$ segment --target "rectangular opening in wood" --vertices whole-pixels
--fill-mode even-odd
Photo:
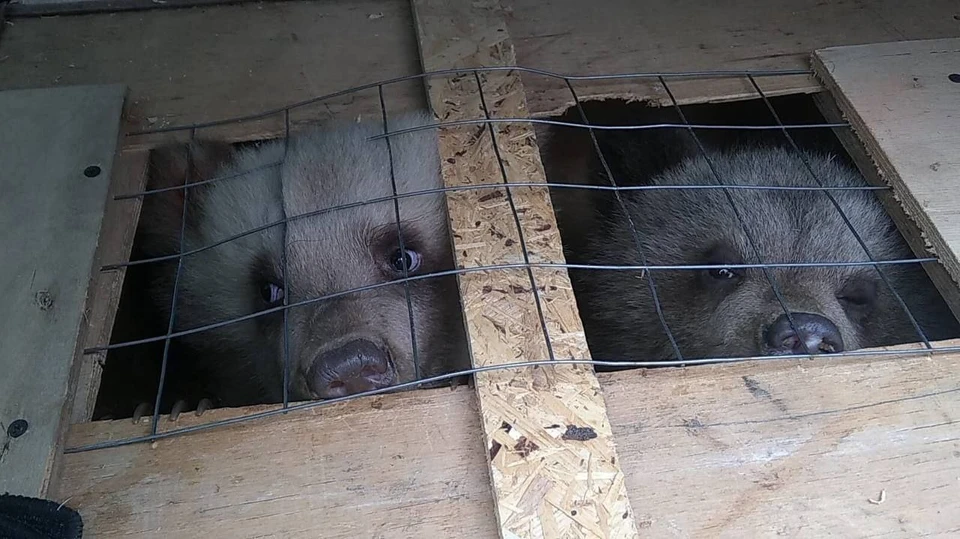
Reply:
[[[656,367],[758,359],[863,354],[864,349],[916,343],[917,353],[960,334],[956,319],[957,287],[925,245],[916,224],[905,214],[827,93],[763,96],[759,77],[753,99],[684,105],[660,83],[659,93],[667,96],[666,105],[616,99],[583,102],[546,121],[565,123],[539,126],[541,149],[572,281],[591,354],[601,370],[621,365]]]
[[[165,126],[127,138],[160,141],[148,151],[146,189],[120,193],[114,204],[143,199],[131,260],[105,260],[105,271],[125,270],[126,279],[110,343],[93,348],[106,354],[92,418],[96,420],[155,416],[217,408],[336,399],[389,387],[434,387],[461,380],[457,377],[435,378],[470,368],[453,260],[435,134],[432,128],[383,138],[384,130],[415,129],[433,122],[428,113],[409,104],[410,86],[423,86],[417,77],[380,87],[375,85],[339,96],[215,124],[185,127]],[[324,125],[299,119],[317,117],[330,101],[376,103],[377,114],[340,114]],[[242,133],[276,134],[280,136],[246,138]]]
[[[422,367],[411,352],[401,389],[433,377],[428,387],[472,374],[462,313],[492,332],[475,341],[509,362],[514,344],[528,347],[533,361],[573,360],[606,369],[633,366],[670,366],[819,354],[856,354],[867,348],[918,342],[917,350],[960,334],[952,313],[954,288],[887,190],[855,150],[857,141],[842,118],[828,118],[830,101],[821,94],[802,94],[690,103],[661,89],[676,106],[655,107],[615,100],[582,103],[554,120],[582,126],[563,128],[535,122],[563,244],[549,227],[530,221],[528,202],[517,204],[512,193],[547,193],[536,178],[536,145],[520,147],[505,159],[500,146],[530,139],[529,119],[489,110],[512,102],[510,93],[439,121],[465,135],[442,161],[436,151],[387,146],[386,141],[435,133],[431,117],[401,120],[407,101],[390,107],[389,83],[382,88],[391,137],[383,137],[382,117],[358,117],[356,144],[335,134],[336,160],[316,159],[286,135],[303,131],[294,119],[304,104],[243,120],[283,125],[280,138],[244,140],[228,123],[136,134],[204,139],[203,132],[226,133],[233,146],[212,143],[188,153],[185,146],[165,146],[150,153],[153,197],[166,201],[144,210],[132,263],[117,262],[127,269],[126,287],[103,376],[95,419],[153,415],[153,438],[159,416],[200,408],[292,403],[318,397],[330,402],[368,392],[339,384],[318,396],[309,379],[331,374],[310,368],[328,341],[358,361],[389,348],[385,362],[395,365],[401,354],[382,342],[441,342],[443,368]],[[402,218],[430,196],[436,209],[463,193],[482,193],[471,213],[446,216],[426,227],[421,218]],[[443,252],[452,242],[460,259],[469,260],[471,250],[500,249],[504,263],[455,265],[450,258],[430,265],[430,245]],[[570,270],[577,304],[570,315],[553,312],[574,300],[542,278],[557,270]],[[462,181],[463,185],[408,186],[437,162]],[[451,84],[494,87],[505,71],[467,70]],[[456,279],[486,273],[500,276],[466,299],[458,293]],[[171,362],[190,342],[222,356],[217,362]],[[276,183],[276,172],[315,169],[298,192]],[[170,327],[169,309],[179,264],[180,303],[195,311]],[[244,388],[208,404],[213,366],[222,385]],[[590,358],[563,347],[581,336],[574,316],[584,319]],[[477,315],[479,304],[493,305],[512,326],[508,329]],[[284,265],[301,255],[293,266],[311,285],[285,283]],[[279,241],[278,230],[297,222],[303,237]],[[458,168],[479,151],[495,156],[478,167]],[[166,265],[166,277],[151,277],[145,258]],[[343,328],[331,340],[316,336],[316,328]],[[427,271],[422,275],[386,275],[391,269]],[[442,280],[435,291],[417,292],[413,287]],[[381,88],[375,83],[357,92],[373,92],[379,103]],[[161,283],[152,294],[161,300],[150,305],[150,281]],[[354,296],[374,303],[351,308]],[[161,377],[168,392],[156,399]],[[520,330],[534,336],[521,345]],[[302,349],[318,347],[304,360]],[[420,334],[429,325],[438,335]]]

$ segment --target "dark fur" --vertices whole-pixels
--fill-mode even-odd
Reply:
[[[383,129],[378,122],[336,126],[291,137],[286,158],[282,140],[240,149],[208,141],[190,146],[167,147],[153,152],[149,187],[181,185],[192,160],[191,182],[253,169],[283,160],[283,164],[188,190],[185,250],[195,249],[282,218],[392,194],[389,160],[385,140],[367,141]],[[252,234],[185,258],[179,284],[176,330],[184,330],[260,311],[267,307],[259,291],[266,278],[281,283],[284,243],[288,254],[287,275],[290,303],[402,278],[388,263],[398,244],[394,203],[390,201],[324,213]],[[292,399],[315,399],[304,380],[313,358],[354,338],[364,338],[388,349],[402,382],[415,379],[407,300],[402,283],[291,309],[288,314]],[[280,401],[282,393],[283,315],[277,313],[179,339],[183,353],[176,355],[179,372],[210,377],[202,390],[226,406]],[[450,277],[409,283],[422,377],[468,366],[455,278]],[[402,198],[399,202],[405,248],[419,252],[424,260],[416,275],[453,268],[443,195]],[[427,130],[391,138],[398,192],[402,193],[441,187],[435,132]],[[183,200],[181,190],[145,198],[137,240],[142,257],[153,257],[177,253]],[[147,265],[150,296],[165,323],[169,314],[175,263]],[[400,117],[389,126],[396,129],[430,122],[426,112]]]
[[[764,331],[783,310],[762,270],[749,268],[734,280],[713,279],[707,271],[656,271],[653,275],[664,316],[684,358],[755,356],[771,352],[763,340]],[[648,190],[621,192],[650,265],[757,263],[754,251],[725,194],[718,190]],[[791,311],[820,314],[832,320],[840,330],[846,350],[911,342],[921,340],[875,269],[863,267],[770,270]],[[735,189],[730,192],[765,263],[867,261],[867,256],[825,194],[811,191],[781,192]],[[647,276],[640,271],[569,270],[594,359],[619,360],[664,360],[676,358],[654,307]],[[716,176],[687,133],[596,132],[618,185],[717,185]],[[640,256],[628,222],[612,194],[555,188],[552,193],[563,228],[568,263],[640,265]],[[781,146],[750,142],[721,149],[708,146],[709,160],[726,185],[817,186],[798,154]],[[960,328],[920,265],[884,266],[884,272],[931,340],[958,336]],[[912,253],[872,193],[860,191],[833,191],[834,196],[876,259],[912,258]],[[600,163],[577,153],[594,151],[587,133],[557,135],[541,128],[540,136],[549,135],[545,141],[548,176],[553,182],[610,184]],[[866,185],[859,173],[823,153],[806,152],[805,156],[817,176],[830,186]],[[865,305],[851,304],[850,299],[869,299]]]

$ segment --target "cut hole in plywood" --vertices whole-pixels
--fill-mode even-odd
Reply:
[[[800,252],[792,251],[787,252],[793,259],[768,259],[764,256],[761,263],[755,263],[751,266],[751,260],[723,260],[724,267],[704,268],[697,269],[701,273],[700,282],[713,271],[716,275],[710,278],[727,277],[741,269],[734,266],[748,266],[742,271],[750,272],[757,286],[757,296],[764,293],[773,295],[764,299],[767,307],[771,306],[782,309],[784,305],[792,306],[799,296],[805,303],[787,312],[802,314],[799,321],[784,314],[785,322],[780,324],[785,334],[778,341],[789,344],[795,348],[807,346],[806,341],[801,339],[797,326],[822,323],[820,319],[811,320],[808,315],[817,315],[828,320],[832,325],[836,326],[836,333],[840,337],[833,339],[824,339],[820,342],[811,344],[815,352],[833,352],[856,353],[856,349],[874,346],[882,346],[906,342],[915,343],[922,340],[919,336],[890,341],[879,341],[862,338],[860,326],[867,325],[861,320],[873,317],[875,312],[884,312],[889,309],[872,307],[869,303],[875,299],[871,296],[883,294],[886,283],[883,278],[867,279],[847,279],[851,274],[841,272],[840,278],[830,277],[824,280],[823,275],[830,275],[831,265],[851,252],[841,250],[838,256],[827,256],[837,254],[835,248],[830,246],[829,235],[820,234],[819,239],[824,241],[813,245],[818,248]],[[770,357],[783,355],[779,353],[760,353],[746,348],[771,332],[770,327],[777,318],[771,315],[776,309],[763,313],[768,319],[755,323],[755,327],[743,329],[748,326],[744,322],[739,328],[727,329],[725,334],[709,324],[717,325],[717,318],[724,318],[724,323],[734,323],[738,321],[737,316],[723,314],[718,310],[714,310],[713,314],[704,313],[705,309],[699,302],[696,289],[692,286],[680,290],[687,296],[680,296],[682,308],[689,307],[699,319],[693,324],[687,322],[687,326],[701,326],[711,339],[721,338],[740,347],[737,353],[721,357],[710,350],[697,354],[698,350],[687,353],[691,341],[689,337],[678,341],[677,346],[682,352],[682,359],[678,361],[668,353],[664,353],[661,357],[635,346],[621,346],[621,350],[626,349],[626,356],[612,357],[605,352],[596,354],[593,359],[603,361],[612,359],[638,361],[676,360],[672,363],[659,361],[657,365],[685,364],[709,362],[717,360],[744,359],[762,356]],[[756,130],[749,127],[777,125],[764,100],[755,100],[683,106],[683,110],[687,120],[694,124],[721,126],[744,126],[740,129],[711,129],[704,127],[695,129],[701,142],[708,147],[716,146],[726,151],[734,151],[737,143],[746,143],[780,138],[780,146],[788,152],[793,149],[779,129]],[[105,374],[101,401],[109,398],[119,403],[123,411],[111,412],[102,407],[94,417],[109,415],[116,417],[130,416],[138,402],[152,402],[153,395],[149,391],[155,391],[160,373],[160,361],[156,360],[146,368],[138,367],[132,372],[124,372],[123,368],[138,364],[133,361],[118,360],[114,364],[121,368]],[[601,228],[577,222],[578,212],[587,207],[583,201],[589,198],[598,199],[606,197],[606,202],[600,202],[597,206],[602,213],[615,209],[615,202],[610,191],[601,192],[594,190],[584,191],[568,188],[554,188],[551,196],[555,205],[559,211],[559,224],[563,235],[565,252],[569,254],[567,261],[576,265],[582,261],[584,244],[577,244],[578,230],[592,232]],[[681,123],[674,110],[669,108],[648,108],[639,103],[627,103],[614,101],[584,103],[584,114],[594,124],[621,124]],[[676,164],[678,153],[675,146],[670,146],[668,134],[676,135],[686,133],[682,128],[666,127],[631,132],[643,142],[643,151],[636,154],[643,156],[645,166],[650,167],[644,171],[652,176]],[[798,146],[802,148],[832,154],[836,162],[851,168],[854,161],[862,166],[861,162],[848,156],[832,131],[842,132],[845,127],[798,127],[790,129],[791,135]],[[817,109],[817,104],[807,95],[791,95],[770,98],[771,105],[777,112],[781,121],[789,126],[820,124],[825,122],[823,116]],[[179,371],[170,364],[165,374],[167,382],[180,380],[194,393],[184,409],[191,409],[204,397],[205,389],[203,385],[205,378],[204,373],[193,369],[193,365],[188,362],[181,364]],[[469,172],[479,175],[484,183],[495,185],[501,184],[500,174],[504,173],[515,179],[510,181],[523,182],[523,173],[526,160],[512,161],[508,159],[503,163],[502,172],[495,159],[490,161],[490,170]],[[522,213],[525,207],[511,208],[507,198],[498,198],[506,191],[500,187],[485,187],[481,185],[481,189],[489,189],[490,195],[481,198],[484,211],[503,211],[505,218],[504,223],[513,223],[516,216],[509,213],[514,211]],[[111,352],[116,356],[119,351],[136,360],[142,359],[146,354],[141,351],[153,346],[152,358],[162,358],[165,346],[162,339],[157,339],[151,343],[140,346],[117,349]],[[930,256],[917,249],[915,255],[905,252],[899,253],[902,258],[891,260],[888,252],[876,257],[882,263],[892,262],[883,266],[885,275],[902,266],[913,265],[917,267],[922,265],[917,262],[911,262],[906,258]],[[546,160],[550,182],[567,183],[574,181],[583,181],[583,178],[564,177],[558,170],[568,173],[576,169],[565,167],[563,162],[554,161],[553,156],[548,151]],[[586,331],[588,338],[596,342],[596,338],[591,335],[599,324],[589,316],[597,310],[583,302],[587,294],[582,291],[582,278],[577,278],[574,282],[574,288],[578,295],[581,311],[587,313],[588,326]],[[780,287],[780,297],[776,297],[772,287],[763,287],[763,292],[758,284],[763,284],[768,275],[758,266],[782,263],[782,267],[767,268],[775,280],[778,275],[786,275],[785,284]],[[492,130],[496,132],[501,144],[511,140],[510,122],[525,123],[524,119],[512,119],[499,116]],[[125,299],[125,304],[121,309],[124,314],[119,317],[119,324],[127,324],[144,321],[146,316],[125,313],[136,313],[136,300]],[[783,193],[776,195],[786,198],[798,196],[824,196],[820,209],[830,209],[830,202],[816,185],[809,184],[804,187],[808,191]],[[465,127],[475,130],[475,137],[488,137],[491,130],[481,118],[467,117]],[[578,129],[581,144],[564,155],[569,159],[592,151],[592,139],[581,136],[587,131]],[[918,319],[922,330],[927,340],[933,341],[954,336],[950,331],[931,331],[925,319]],[[807,225],[811,226],[820,224],[819,218],[812,213],[801,213],[795,226],[795,231],[802,231]],[[661,266],[668,266],[677,264],[718,266],[715,260],[686,260],[681,258],[663,262]],[[529,289],[506,286],[500,287],[492,287],[489,291],[484,288],[484,293],[512,294],[529,293]],[[144,288],[143,280],[135,275],[135,267],[131,269],[128,285],[130,296]],[[551,259],[534,260],[529,264],[535,272],[554,269],[557,264]],[[702,226],[697,213],[688,211],[696,205],[689,205],[686,213],[669,214],[668,217],[679,215],[692,226]],[[854,266],[866,266],[868,271],[876,271],[867,263],[869,258],[861,254],[859,259],[851,261],[839,261],[849,266],[843,266],[845,272]],[[623,293],[623,289],[614,286],[604,292],[611,301],[630,299],[628,294]],[[666,297],[665,290],[661,290],[661,310],[670,315],[671,308],[676,313],[676,307],[669,304],[679,296]],[[795,288],[808,288],[811,284],[823,286],[816,290],[820,297],[811,298],[796,294]],[[167,320],[160,316],[154,323],[155,331],[141,336],[155,337],[164,333]],[[269,399],[255,397],[244,400],[237,400],[227,406],[270,402],[277,402],[277,398]],[[629,336],[643,333],[635,328],[650,329],[638,323],[625,327],[621,325],[621,334]],[[160,408],[161,413],[171,412],[175,400],[183,396],[172,394],[169,399],[162,400]],[[834,304],[832,312],[821,312],[815,301],[824,297]],[[118,330],[113,339],[115,343],[132,338],[123,325],[118,325]],[[577,123],[582,121],[579,110],[571,109],[561,120]],[[525,263],[520,258],[509,268],[499,268],[493,271],[523,271]],[[499,243],[516,250],[517,238],[504,236]],[[573,267],[571,273],[582,275],[603,270]],[[738,225],[738,217],[728,215],[724,224],[734,229]],[[898,220],[897,224],[902,227],[910,241],[909,220]],[[172,355],[177,353],[179,339],[173,338],[167,355]],[[464,148],[480,147],[476,140],[469,138],[462,141]],[[655,276],[672,270],[668,267],[658,267],[648,273]],[[914,301],[918,294],[900,292],[900,297],[906,301]],[[270,288],[250,286],[248,292],[257,295]],[[737,313],[737,304],[728,302],[724,313]],[[627,255],[633,247],[629,245],[625,248],[612,251],[612,254]],[[562,141],[562,137],[547,137],[544,141],[555,148],[557,139]],[[139,376],[141,392],[135,397],[130,397],[129,392],[137,386]],[[795,268],[791,265],[808,263],[810,262],[824,266]],[[782,221],[777,215],[773,222],[782,224],[783,219],[789,222],[790,212],[784,212]],[[927,262],[922,264],[929,272],[939,267],[935,263]],[[742,237],[740,246],[746,251],[749,246],[750,238]],[[652,341],[655,345],[656,338],[641,338],[642,346],[648,346]],[[858,235],[867,236],[875,232],[872,227],[867,230],[858,230]],[[622,191],[636,197],[652,191]],[[527,189],[533,190],[541,188],[525,184],[510,189]],[[710,249],[688,249],[690,253],[701,255]],[[254,141],[242,144],[246,147],[255,147],[263,142]],[[728,202],[720,197],[718,203],[707,206],[717,207]],[[840,197],[847,196],[850,192],[838,191],[831,191]],[[722,190],[713,189],[712,194],[715,198],[722,195]],[[886,191],[877,191],[866,195],[884,196]],[[856,245],[856,241],[848,238],[845,246]],[[622,179],[618,172],[615,176],[618,184],[622,186]],[[890,328],[882,320],[878,325],[885,330]],[[531,329],[537,322],[524,319]],[[834,228],[832,232],[845,233],[843,228]],[[232,281],[228,278],[214,286],[219,286]],[[910,323],[899,320],[900,329]],[[660,351],[666,348],[660,336]],[[602,139],[614,131],[603,131]],[[797,276],[804,274],[819,276],[807,278]],[[647,325],[659,324],[661,320],[657,319]],[[597,172],[597,163],[593,163],[593,171]],[[636,305],[628,305],[629,309],[636,310]],[[669,233],[671,229],[667,228],[659,232]],[[929,282],[922,285],[930,291]],[[467,245],[467,248],[476,249],[476,245]],[[457,188],[467,189],[470,193],[471,186]],[[708,228],[712,231],[719,230],[719,227]],[[334,293],[345,292],[349,294],[349,290],[341,290]],[[694,271],[688,268],[680,271],[687,272]],[[635,312],[626,312],[630,316],[635,316]],[[857,303],[868,303],[865,308]],[[839,124],[842,119],[830,121]],[[612,166],[617,170],[618,164],[614,162]],[[571,193],[574,202],[569,204]],[[955,304],[948,296],[948,303]],[[454,273],[466,273],[461,269]],[[891,228],[891,233],[897,235],[896,231]],[[644,272],[633,268],[638,274]],[[579,357],[574,357],[570,359],[588,359]],[[639,261],[630,261],[636,266]],[[857,273],[854,277],[859,277],[863,273]],[[464,77],[474,77],[472,73]],[[911,327],[901,333],[909,332]],[[222,249],[221,245],[213,249]],[[611,365],[602,365],[603,369]],[[917,345],[918,352],[922,345]],[[886,298],[888,307],[890,299]],[[617,327],[614,323],[609,327]],[[875,183],[877,178],[871,178]],[[481,220],[479,227],[485,221]],[[915,242],[909,242],[915,247]],[[444,162],[450,164],[449,159]],[[459,241],[463,243],[462,236]]]
[[[383,133],[382,117],[349,117],[332,124],[293,128],[290,137],[229,144],[217,138],[223,125],[178,131],[173,138],[192,137],[202,145],[188,156],[186,145],[178,144],[151,149],[148,193],[129,193],[145,200],[131,263],[108,261],[127,268],[127,280],[105,364],[93,419],[176,413],[207,407],[232,407],[336,398],[389,385],[443,375],[469,366],[456,286],[433,131],[427,130],[385,139],[370,139]],[[428,115],[412,116],[406,101],[393,102],[385,89],[382,110],[393,130],[430,122]],[[291,123],[310,104],[279,113],[280,124]],[[416,79],[391,85],[403,94]],[[182,183],[188,178],[192,186],[187,190],[185,219]],[[337,129],[317,136],[306,131],[316,127]],[[176,300],[176,319],[171,331],[170,306]],[[187,252],[178,271],[177,252]],[[330,378],[320,390],[313,380]],[[424,386],[452,383],[447,378]]]
[[[829,96],[818,94],[660,108],[614,100],[581,103],[553,120],[597,126],[593,133],[581,127],[541,127],[546,169],[552,192],[568,262],[579,266],[569,271],[594,360],[660,362],[671,365],[816,354],[850,354],[864,348],[945,340],[960,335],[955,316],[957,289],[924,246],[915,223],[906,218],[870,162],[858,156],[850,128],[838,114],[830,115]],[[641,129],[602,129],[608,125]],[[586,182],[589,190],[572,185]]]

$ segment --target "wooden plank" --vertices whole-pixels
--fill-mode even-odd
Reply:
[[[475,395],[467,387],[385,395],[236,425],[143,444],[66,455],[63,477],[52,497],[80,510],[88,532],[97,537],[235,538],[246,537],[325,538],[390,537],[496,537],[496,525],[482,448],[477,442],[479,429]],[[150,433],[148,419],[135,426],[129,419],[72,425],[68,447]],[[161,430],[192,425],[258,411],[265,408],[211,410],[199,419],[191,413],[181,415],[175,424],[163,418]]]
[[[8,14],[11,18],[18,17],[27,17],[65,15],[141,10],[172,9],[207,6],[222,4],[235,4],[263,0],[18,0],[10,5]]]
[[[599,374],[631,498],[644,501],[636,513],[643,535],[653,537],[906,537],[955,535],[960,527],[960,503],[954,494],[960,474],[960,403],[960,354],[750,362],[744,364]],[[88,532],[97,537],[316,537],[321,530],[324,537],[496,537],[496,531],[483,450],[479,445],[476,399],[471,391],[464,388],[399,393],[219,428],[145,444],[66,455],[63,479],[52,497],[80,510]],[[68,448],[149,433],[149,421],[134,425],[125,420],[71,425]],[[163,418],[161,430],[260,411],[262,408],[210,411],[201,418],[185,413],[174,424]],[[882,504],[870,503],[886,490]]]
[[[16,20],[6,27],[0,47],[0,88],[19,88],[123,81],[129,88],[131,130],[142,130],[227,119],[272,109],[355,86],[420,72],[409,4],[406,0],[362,0],[351,2],[273,2],[191,9]],[[380,118],[379,100],[375,89],[294,110],[290,118],[294,129],[337,116]],[[235,141],[274,137],[283,133],[284,115],[276,114],[266,119],[200,131],[198,135]],[[388,99],[399,107],[423,103],[422,84],[417,81],[384,88]],[[152,147],[170,137],[125,137],[124,148]]]
[[[0,302],[0,362],[4,374],[0,379],[0,424],[4,441],[0,449],[0,491],[35,496],[45,493],[60,437],[69,380],[83,314],[117,142],[125,90],[124,86],[90,86],[40,90],[0,92],[0,157],[4,171],[0,179],[0,243],[3,247],[0,287],[4,301]],[[17,438],[9,434],[11,427],[21,432]]]
[[[566,366],[481,372],[475,378],[501,537],[632,537],[637,535],[600,389],[591,366]],[[557,359],[590,357],[566,270],[519,270],[469,272],[458,276],[474,366],[479,367],[513,362],[549,359],[552,353]],[[525,261],[563,263],[562,245],[547,189],[515,188],[455,192],[447,197],[458,268],[471,268]],[[414,0],[413,7],[424,71],[515,64],[513,47],[495,2],[467,4],[442,0]],[[483,125],[441,129],[439,133],[443,176],[446,186],[546,181],[531,126],[498,124],[490,131]],[[443,121],[485,117],[485,106],[490,116],[525,117],[527,108],[523,86],[517,73],[502,72],[434,78],[426,81],[429,100],[436,116]],[[582,440],[564,435],[570,426],[591,434]]]
[[[915,221],[909,217],[892,191],[887,190],[876,193],[885,210],[891,217],[917,257],[927,257],[931,256],[923,233]],[[868,182],[877,186],[887,186],[876,164],[864,148],[864,144],[852,129],[835,129],[834,133]],[[956,317],[960,318],[960,288],[940,262],[923,264],[924,269]],[[840,110],[832,96],[827,91],[813,95],[815,103],[828,122],[844,122],[849,121]]]
[[[954,494],[960,481],[960,353],[933,356],[788,361],[679,369],[648,370],[645,378],[627,375],[603,378],[603,388],[632,499],[645,501],[637,513],[638,523],[650,537],[955,537],[960,531],[960,501]]]
[[[952,73],[960,81],[960,38],[833,48],[817,51],[813,58],[814,68],[836,99],[840,109],[849,120],[880,172],[909,216],[917,222],[931,251],[937,255],[955,282],[960,282],[960,200],[957,195],[956,180],[960,175],[960,161],[957,157],[957,149],[960,145],[957,114],[960,109],[960,84],[949,79]]]
[[[126,268],[105,272],[98,270],[101,266],[129,260],[139,217],[142,198],[112,200],[115,195],[139,192],[145,189],[149,153],[141,151],[127,151],[117,156],[101,227],[100,238],[95,257],[84,318],[74,364],[75,373],[72,377],[71,388],[73,392],[69,416],[71,423],[85,422],[92,418],[100,384],[102,369],[107,354],[84,354],[83,349],[109,343],[123,287]]]
[[[958,8],[955,0],[925,0],[920,4],[891,0],[868,0],[853,2],[825,2],[821,0],[752,0],[733,2],[703,2],[699,0],[608,0],[585,9],[582,0],[503,0],[509,13],[506,19],[521,65],[573,74],[595,74],[664,71],[770,69],[809,69],[809,52],[822,47],[896,40],[956,37]],[[751,84],[745,79],[698,80],[670,83],[680,102],[695,103],[756,96]],[[573,103],[564,83],[542,77],[523,75],[531,110],[536,116],[556,114]],[[581,98],[638,97],[669,104],[663,90],[653,83],[609,81],[582,81],[574,84]],[[813,77],[793,76],[759,79],[768,95],[816,91],[821,87]]]
[[[4,27],[0,50],[0,89],[123,81],[130,87],[138,129],[228,118],[391,77],[419,73],[417,47],[407,0],[361,0],[353,2],[286,2],[110,14],[11,21]],[[520,64],[574,74],[661,70],[722,69],[807,69],[810,50],[835,45],[956,36],[956,6],[954,0],[925,0],[921,6],[895,0],[867,0],[859,2],[824,2],[817,0],[755,0],[734,3],[705,3],[694,0],[609,1],[586,11],[578,0],[509,0],[505,14]],[[570,103],[570,94],[559,81],[523,75],[530,112],[540,117],[561,110]],[[753,95],[746,80],[680,83],[672,88],[681,102],[714,101]],[[294,126],[339,115],[378,114],[375,91],[308,109],[293,118]],[[662,90],[633,82],[592,82],[575,84],[583,99],[610,96],[664,99]],[[268,122],[250,122],[225,129],[221,134],[236,141],[280,134],[281,117]],[[818,81],[803,76],[759,80],[769,95],[820,90]],[[389,98],[414,103],[423,98],[419,85],[409,84],[388,93]],[[125,140],[127,144],[154,145],[154,138]]]

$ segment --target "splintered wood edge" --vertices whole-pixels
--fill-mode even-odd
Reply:
[[[871,159],[888,186],[892,187],[893,195],[901,205],[903,210],[918,226],[927,249],[935,255],[955,283],[960,283],[960,263],[923,206],[910,191],[909,186],[884,151],[863,118],[844,93],[822,55],[844,47],[816,50],[811,56],[811,64],[815,74],[834,99],[839,110],[851,125],[856,135],[863,145],[867,155]]]
[[[149,151],[118,151],[115,162],[89,286],[89,296],[84,315],[85,323],[82,327],[75,354],[74,367],[76,373],[72,378],[71,386],[74,392],[71,399],[70,423],[91,421],[98,394],[106,353],[84,355],[84,348],[109,344],[122,292],[126,272],[124,267],[107,273],[100,270],[102,265],[129,261],[143,198],[134,198],[118,201],[112,199],[115,195],[142,191],[145,187]]]
[[[637,531],[599,383],[590,366],[566,366],[512,369],[477,374],[476,385],[501,537],[636,537]],[[440,128],[438,135],[445,186],[491,184],[491,189],[449,193],[447,202],[458,268],[524,263],[523,242],[530,262],[564,263],[561,241],[547,188],[494,188],[504,182],[545,182],[545,176],[531,125],[493,124],[503,170],[487,125]],[[513,269],[470,272],[458,277],[474,366],[549,359],[545,326],[555,358],[590,358],[570,282],[565,269]],[[414,17],[424,71],[515,64],[515,53],[496,1],[459,5],[438,0],[413,0]],[[425,80],[428,98],[436,118],[442,121],[485,117],[477,77],[468,73]],[[479,75],[483,97],[491,117],[528,117],[526,98],[518,72],[492,72]]]

